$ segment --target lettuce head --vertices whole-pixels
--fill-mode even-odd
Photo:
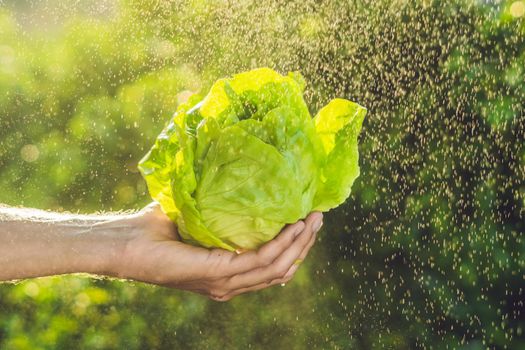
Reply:
[[[285,225],[300,220],[312,211],[326,211],[343,203],[349,195],[354,181],[359,176],[358,153],[358,137],[366,111],[364,107],[344,99],[334,99],[312,118],[303,97],[305,82],[299,73],[290,73],[284,76],[268,68],[260,68],[216,81],[206,96],[193,95],[185,104],[180,106],[172,119],[158,137],[153,147],[139,163],[139,168],[146,181],[152,198],[159,203],[165,213],[177,224],[179,233],[184,241],[206,247],[217,247],[229,250],[251,250],[274,238]]]

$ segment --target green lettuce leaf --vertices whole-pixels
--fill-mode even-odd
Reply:
[[[319,211],[327,211],[343,203],[350,194],[352,185],[359,174],[358,136],[367,110],[356,103],[342,99],[334,99],[319,111],[314,120],[317,133],[321,139],[326,156],[325,163],[321,170],[321,180],[314,200],[313,209]]]

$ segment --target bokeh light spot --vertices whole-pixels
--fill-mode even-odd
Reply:
[[[521,17],[525,15],[525,2],[520,0],[521,1],[516,1],[512,3],[509,10],[511,15],[516,18],[517,18]]]
[[[22,147],[20,151],[20,155],[23,160],[27,162],[34,162],[39,159],[40,153],[38,147],[32,144],[27,144]]]

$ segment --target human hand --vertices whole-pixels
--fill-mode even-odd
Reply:
[[[305,258],[315,241],[317,232],[322,224],[322,214],[318,212],[311,213],[306,219],[285,227],[279,235],[256,251],[250,251],[238,254],[221,249],[208,249],[197,247],[181,242],[174,223],[162,212],[158,204],[152,204],[141,211],[124,219],[132,229],[124,247],[115,261],[114,274],[119,277],[127,278],[163,286],[196,292],[207,296],[216,301],[226,301],[240,294],[258,290],[290,281],[297,270],[301,261]]]

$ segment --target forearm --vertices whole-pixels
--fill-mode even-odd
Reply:
[[[81,215],[53,213],[30,209],[0,207],[0,281],[82,272],[95,274],[112,275],[117,275],[114,262],[118,260],[118,255],[125,245],[125,241],[131,230],[125,216]]]
[[[322,214],[313,212],[304,220],[288,226],[274,239],[257,250],[238,254],[220,249],[207,249],[186,244],[180,241],[175,223],[162,211],[158,203],[152,203],[137,213],[115,216],[58,214],[28,209],[7,208],[0,206],[0,281],[16,280],[34,277],[80,272],[118,277],[169,287],[193,291],[210,296],[214,300],[226,301],[239,294],[262,289],[274,285],[288,282],[291,278],[315,241],[315,233],[321,225]]]

